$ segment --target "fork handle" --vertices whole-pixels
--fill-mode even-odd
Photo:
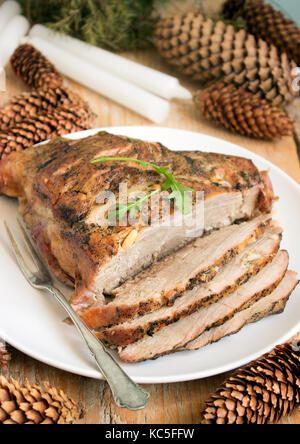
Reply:
[[[92,333],[78,316],[67,301],[62,293],[56,287],[47,287],[47,290],[51,293],[67,312],[82,336],[103,375],[106,379],[111,389],[115,401],[118,406],[132,410],[139,410],[146,407],[150,396],[149,393],[132,381],[132,380],[122,369],[115,359],[100,340]]]

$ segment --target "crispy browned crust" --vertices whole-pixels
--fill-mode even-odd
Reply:
[[[237,290],[240,286],[245,284],[249,280],[260,272],[264,267],[270,263],[279,251],[280,239],[277,245],[274,245],[274,251],[268,256],[258,260],[254,261],[244,274],[233,284],[227,286],[220,294],[212,294],[206,298],[197,303],[192,304],[174,315],[173,317],[167,317],[157,322],[153,322],[145,323],[144,328],[138,328],[134,327],[130,328],[122,328],[122,326],[115,326],[109,329],[105,329],[99,332],[95,332],[96,336],[111,345],[116,346],[125,346],[136,342],[147,336],[151,336],[162,329],[184,318],[201,309],[209,306],[217,302]]]
[[[275,197],[272,183],[268,174],[269,173],[265,171],[261,171],[263,172],[260,172],[261,182],[261,192],[259,197],[258,206],[259,210],[263,211],[267,208],[272,208]]]
[[[150,168],[146,170],[138,164],[130,163],[113,162],[91,165],[90,161],[99,156],[115,156],[130,157],[148,161],[163,166],[170,166],[171,171],[184,182],[191,185],[200,191],[205,191],[207,196],[227,192],[228,188],[218,181],[216,173],[222,173],[223,180],[230,184],[233,190],[247,189],[261,183],[260,174],[251,160],[237,157],[211,153],[170,151],[159,143],[149,143],[121,136],[115,136],[105,132],[101,132],[96,135],[88,138],[75,141],[63,139],[55,139],[45,145],[31,148],[21,153],[14,153],[1,164],[0,172],[6,176],[2,166],[19,162],[23,165],[21,174],[26,183],[34,178],[34,187],[36,192],[49,206],[55,208],[56,215],[70,225],[83,219],[91,205],[91,199],[104,189],[118,192],[118,184],[124,180],[133,184],[145,184],[149,180],[155,183],[160,183],[159,176]],[[15,178],[17,182],[22,180],[19,176]],[[12,172],[12,181],[15,176]]]
[[[180,287],[176,287],[170,291],[161,295],[161,299],[149,299],[140,303],[128,305],[114,305],[110,304],[91,307],[81,314],[82,318],[91,329],[95,329],[101,327],[107,327],[119,324],[140,315],[148,313],[158,309],[165,305],[173,305],[177,298],[181,296],[185,291],[192,288],[198,284],[208,282],[216,276],[217,272],[217,267],[221,267],[229,263],[232,259],[243,251],[249,243],[253,242],[259,238],[266,230],[266,224],[261,224],[248,238],[235,247],[226,252],[213,266],[203,270],[200,274],[195,275],[193,279],[183,282]],[[98,337],[101,337],[100,332]]]
[[[0,192],[8,194],[10,187],[13,195],[21,196],[24,185],[32,186],[35,195],[47,206],[52,209],[57,218],[68,225],[80,229],[80,222],[87,216],[97,197],[101,191],[108,190],[118,193],[119,183],[126,182],[130,185],[142,185],[146,186],[161,183],[163,179],[158,176],[152,169],[146,170],[140,165],[133,163],[110,162],[91,165],[90,161],[99,156],[119,156],[136,158],[152,162],[161,166],[170,166],[171,171],[187,186],[192,186],[197,191],[204,191],[206,198],[228,192],[228,187],[224,183],[230,183],[232,191],[241,191],[263,183],[259,172],[251,160],[242,158],[211,153],[193,152],[177,152],[169,150],[158,143],[149,143],[120,136],[115,136],[105,132],[101,132],[96,135],[88,138],[75,141],[60,139],[56,139],[44,145],[28,149],[21,153],[15,153],[0,163]],[[221,173],[224,182],[217,181],[217,177]],[[12,171],[17,162],[19,171]],[[121,228],[115,227],[111,234],[117,231]],[[106,236],[110,233],[105,232],[98,235]],[[83,238],[92,234],[82,233]]]

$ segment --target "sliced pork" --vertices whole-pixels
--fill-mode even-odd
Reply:
[[[243,250],[249,242],[256,240],[264,231],[270,216],[261,216],[252,221],[237,225],[233,225],[217,231],[206,237],[197,239],[189,245],[155,264],[147,270],[139,274],[133,279],[129,280],[113,292],[115,298],[111,303],[101,306],[95,306],[83,314],[82,317],[90,328],[113,325],[157,309],[164,305],[173,303],[183,292],[201,282],[207,282],[214,278],[220,267],[229,262],[231,258]]]
[[[102,316],[102,306],[106,304],[105,294],[110,295],[121,283],[138,273],[158,259],[166,256],[191,241],[191,236],[199,237],[206,231],[226,227],[241,219],[248,220],[261,213],[271,212],[273,200],[273,192],[267,173],[260,173],[250,160],[225,155],[196,152],[172,152],[158,143],[150,143],[100,132],[95,136],[79,140],[55,139],[47,144],[11,154],[0,162],[0,192],[20,199],[20,211],[29,229],[37,241],[38,247],[49,266],[60,280],[75,286],[76,290],[72,301],[74,309],[94,327],[98,327],[98,312]],[[164,179],[151,168],[145,169],[136,163],[111,161],[92,165],[91,161],[98,157],[112,157],[116,156],[133,158],[151,162],[162,167],[169,167],[176,179],[186,186],[204,193],[204,226],[190,226],[190,216],[185,217],[181,226],[164,227],[161,219],[157,223],[142,227],[139,220],[132,226],[113,226],[103,224],[103,216],[108,210],[106,203],[98,203],[99,193],[112,192],[119,198],[119,183],[127,186],[128,194],[139,191],[149,194],[154,189],[160,189]],[[181,213],[172,208],[171,222],[177,221]]]
[[[234,334],[241,330],[245,325],[256,322],[270,315],[281,313],[284,309],[289,298],[299,281],[296,272],[288,271],[282,281],[274,292],[254,304],[250,307],[235,314],[233,318],[222,325],[211,329],[202,334],[198,338],[186,345],[184,349],[189,350],[196,350],[202,348],[211,343],[216,342],[227,336]]]
[[[98,337],[115,346],[124,346],[133,343],[147,335],[151,336],[156,332],[206,306],[210,305],[227,296],[254,276],[272,260],[279,250],[282,230],[276,227],[267,229],[263,235],[255,242],[250,243],[240,254],[233,259],[218,272],[211,282],[197,286],[178,297],[172,306],[165,306],[153,312],[97,333]],[[125,288],[128,292],[128,299],[130,304],[130,288],[132,294],[137,288],[139,296],[143,289],[143,285],[146,290],[142,294],[147,294],[147,290],[161,288],[161,292],[164,297],[163,288],[169,289],[168,284],[174,282],[174,276],[180,283],[182,267],[186,266],[186,272],[190,272],[192,264],[196,264],[201,256],[208,262],[218,260],[220,253],[225,251],[224,246],[216,242],[208,243],[207,247],[198,250],[190,247],[185,249],[190,253],[182,255],[183,261],[178,253],[173,262],[166,261],[166,269],[161,277],[161,268],[156,264],[151,270],[151,274],[143,274],[131,284],[124,284]],[[223,241],[232,247],[234,240],[234,227],[232,227],[231,236],[224,237]],[[245,230],[250,229],[251,223],[243,224]],[[218,239],[218,232],[208,238]],[[122,303],[126,304],[126,295],[124,291]],[[120,313],[121,302],[118,302],[118,313]],[[204,239],[195,242],[200,245]],[[241,239],[237,233],[235,239]],[[223,231],[227,233],[231,230],[225,229]],[[156,294],[152,291],[151,297]],[[243,231],[240,225],[240,232]],[[215,247],[215,251],[210,250]],[[200,260],[198,265],[202,265]]]
[[[221,325],[233,317],[235,313],[248,308],[254,303],[260,299],[272,293],[277,287],[282,280],[287,270],[289,259],[287,252],[281,250],[273,260],[271,264],[267,265],[263,270],[232,294],[216,303],[195,313],[156,333],[153,337],[149,337],[134,344],[129,345],[119,352],[120,358],[127,362],[138,362],[158,357],[165,354],[170,353],[184,346],[198,337],[208,329]]]

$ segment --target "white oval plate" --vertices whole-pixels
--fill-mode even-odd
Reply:
[[[75,329],[62,322],[66,316],[63,310],[46,294],[33,290],[24,279],[15,262],[2,223],[0,229],[0,280],[1,284],[0,303],[0,335],[16,348],[28,355],[51,366],[80,375],[98,379],[102,377]],[[163,357],[155,361],[150,361],[138,364],[121,364],[125,371],[138,383],[169,383],[204,378],[225,372],[241,366],[269,351],[277,344],[285,342],[300,330],[300,286],[292,296],[283,315],[271,317],[253,325],[245,327],[240,333],[222,340],[199,351],[183,352]],[[284,227],[283,247],[289,251],[291,259],[290,268],[298,272],[300,266],[300,244],[299,240],[300,202],[300,186],[277,167],[269,162],[245,149],[222,140],[197,133],[164,128],[146,127],[115,127],[105,129],[113,133],[161,143],[174,150],[195,150],[208,151],[251,158],[260,170],[269,170],[276,193],[281,197],[276,207],[276,216]],[[14,229],[18,202],[1,196],[0,201],[1,220],[7,219]],[[71,135],[74,139],[94,135],[99,129]]]

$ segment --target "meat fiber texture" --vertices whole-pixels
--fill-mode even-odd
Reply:
[[[260,300],[247,309],[241,311],[234,315],[232,319],[217,327],[215,327],[207,331],[185,346],[184,350],[197,350],[202,348],[211,343],[217,342],[223,338],[234,334],[238,332],[246,325],[251,323],[255,323],[268,316],[275,314],[279,314],[283,312],[290,296],[299,282],[298,280],[297,273],[288,270],[284,278],[275,291],[268,296]]]
[[[250,242],[246,248],[222,268],[215,265],[216,258],[210,248],[204,249],[200,248],[198,256],[205,254],[212,268],[218,270],[212,280],[204,284],[194,285],[192,289],[179,296],[171,306],[165,306],[150,313],[127,322],[98,332],[98,337],[115,346],[123,346],[133,343],[147,335],[151,336],[156,332],[204,307],[209,306],[233,292],[255,275],[269,263],[270,263],[279,250],[282,230],[277,227],[269,227],[256,242]],[[161,278],[159,273],[147,279],[142,275],[137,277],[137,284],[135,288],[141,294],[142,289],[138,286],[140,282],[148,291],[151,285],[154,290],[150,293],[153,299],[157,288],[151,281],[158,278],[157,284],[162,283],[162,290],[170,283],[174,282],[174,278],[181,278],[179,267],[175,260],[169,264],[169,270],[164,270],[167,274],[166,282]],[[236,237],[231,239],[228,235],[228,229],[223,229],[214,234],[218,234],[224,231],[226,241],[232,246],[234,242],[243,242],[242,226],[236,226]],[[198,259],[198,261],[188,255],[188,265],[187,270],[193,270],[192,266],[202,262]],[[220,242],[209,244],[214,252],[221,251],[223,247]],[[244,228],[244,234],[246,229],[252,223],[247,221]],[[130,296],[126,283],[125,287],[130,304]],[[118,303],[118,313],[122,309]],[[123,304],[127,300],[123,295]],[[215,236],[211,234],[207,240]]]
[[[185,218],[181,227],[165,228],[161,223],[143,227],[138,223],[134,226],[103,226],[98,224],[99,217],[107,211],[105,204],[96,203],[100,193],[106,191],[114,192],[118,198],[120,183],[126,184],[129,192],[138,190],[148,193],[160,187],[164,179],[150,167],[146,169],[135,163],[108,162],[92,165],[91,161],[98,157],[130,157],[151,162],[159,166],[168,166],[178,181],[184,185],[204,193],[204,232],[229,226],[240,220],[246,220],[271,211],[274,195],[267,173],[260,173],[250,160],[232,156],[200,152],[172,151],[157,143],[150,143],[101,132],[94,136],[79,140],[56,139],[46,144],[11,154],[0,162],[0,192],[9,196],[18,197],[20,201],[20,212],[37,243],[39,250],[58,279],[76,288],[72,303],[75,310],[90,321],[94,328],[103,326],[98,321],[99,308],[107,304],[106,295],[110,295],[122,283],[159,259],[191,242],[191,236],[200,236],[204,233],[196,226],[194,234]],[[126,240],[133,233],[136,241],[129,248],[125,248]],[[173,221],[178,217],[178,211],[173,211]]]
[[[272,293],[278,286],[285,276],[288,267],[289,259],[287,252],[280,251],[271,263],[265,267],[256,275],[230,295],[216,303],[193,314],[186,318],[182,319],[158,332],[152,337],[148,337],[134,344],[129,345],[119,352],[121,359],[127,362],[139,362],[149,359],[153,359],[181,348],[198,337],[206,331],[225,323],[241,310],[249,308],[252,304]]]
[[[114,298],[112,302],[101,307],[97,306],[83,314],[83,319],[92,328],[99,326],[107,326],[120,323],[144,313],[151,312],[165,305],[172,305],[176,299],[189,289],[201,282],[207,282],[214,278],[220,268],[227,263],[250,243],[258,238],[266,229],[270,216],[263,215],[250,221],[237,225],[232,225],[214,232],[210,235],[196,240],[163,260],[156,262],[149,268],[132,279],[128,279],[122,286],[113,291]]]

